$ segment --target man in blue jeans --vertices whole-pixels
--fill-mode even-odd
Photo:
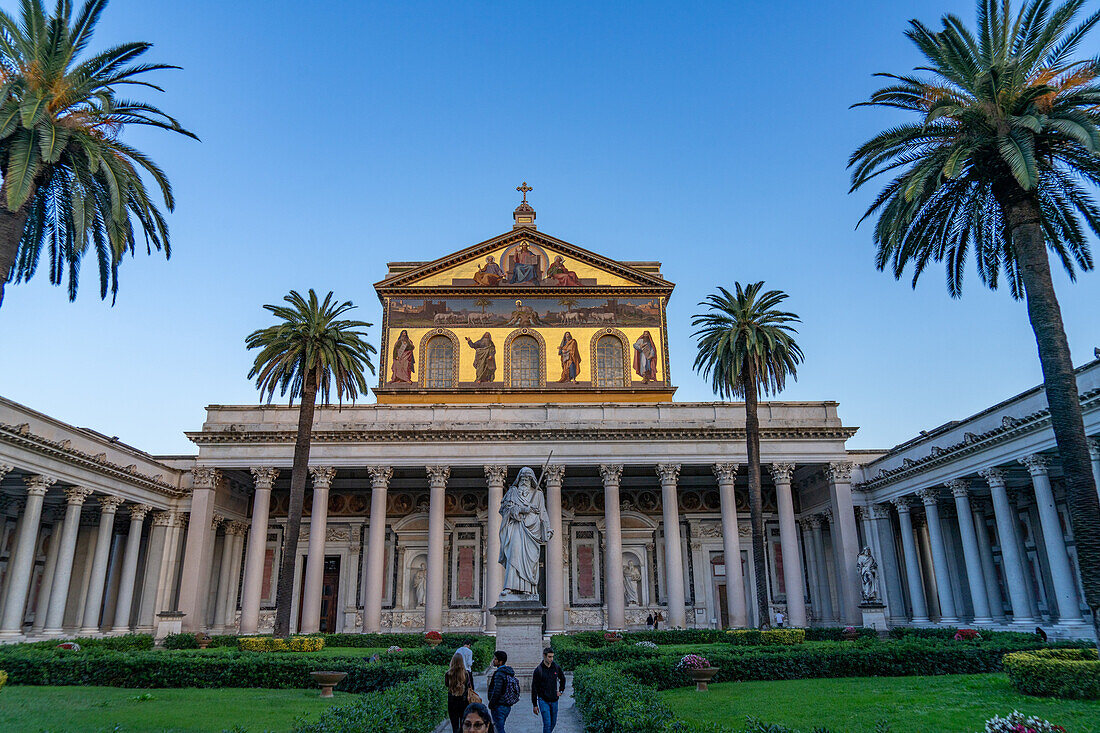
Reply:
[[[554,653],[551,647],[544,648],[543,661],[535,669],[532,680],[532,701],[535,714],[541,716],[543,724],[543,733],[552,733],[556,725],[558,701],[565,689],[566,683],[564,672],[554,661]]]
[[[505,723],[513,705],[519,701],[518,694],[519,684],[515,681],[515,674],[513,668],[507,665],[507,654],[502,650],[497,650],[494,654],[492,665],[494,669],[489,680],[486,703],[492,717],[495,730],[499,733],[505,733]]]

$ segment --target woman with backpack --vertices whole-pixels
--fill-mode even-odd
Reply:
[[[445,684],[448,694],[448,715],[452,729],[452,733],[460,733],[463,714],[468,706],[473,702],[482,702],[473,689],[472,675],[466,668],[463,658],[456,654],[452,659],[448,670],[445,675]]]

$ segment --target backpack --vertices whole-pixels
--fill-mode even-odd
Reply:
[[[505,674],[504,687],[501,700],[501,704],[507,706],[512,706],[518,703],[521,695],[520,686],[518,681],[514,674]]]

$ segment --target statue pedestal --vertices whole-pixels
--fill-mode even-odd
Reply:
[[[872,601],[859,604],[863,620],[863,627],[868,628],[872,628],[880,632],[888,631],[888,627],[883,604],[876,601]]]
[[[542,662],[543,642],[543,620],[546,607],[536,600],[503,600],[496,603],[490,610],[496,621],[496,649],[506,652],[508,656],[507,664],[514,669],[523,691],[530,691],[532,675],[537,665]]]

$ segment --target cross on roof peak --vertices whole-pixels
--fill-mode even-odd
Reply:
[[[527,193],[533,190],[533,188],[528,186],[527,182],[525,180],[521,186],[515,189],[523,194],[523,203],[527,203],[526,197]]]

